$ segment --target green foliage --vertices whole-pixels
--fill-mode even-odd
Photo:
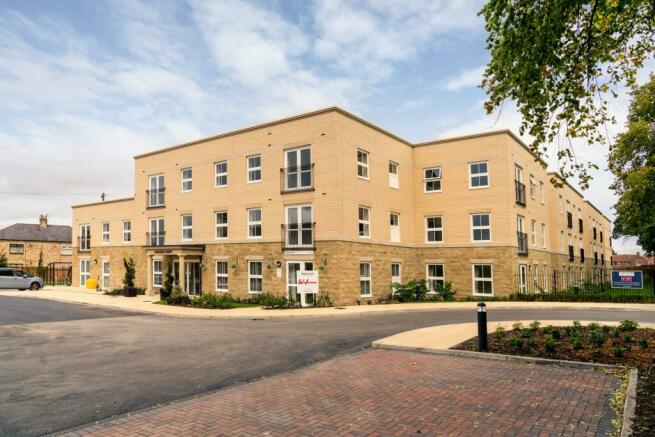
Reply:
[[[8,261],[6,253],[4,251],[0,251],[0,267],[7,267],[8,265]]]
[[[655,215],[651,213],[655,208],[655,130],[653,126],[655,122],[655,75],[651,75],[649,82],[634,90],[628,116],[627,131],[619,135],[616,142],[611,149],[608,161],[610,169],[615,176],[615,180],[611,187],[619,198],[615,205],[616,215],[613,228],[614,238],[625,236],[635,236],[643,249],[650,253],[655,252]]]
[[[599,1],[593,0],[570,1],[562,0],[536,2],[532,0],[489,0],[480,11],[486,22],[487,48],[492,55],[483,77],[482,86],[489,96],[484,108],[490,113],[502,107],[508,101],[515,102],[522,119],[520,133],[529,135],[534,139],[529,146],[533,153],[542,156],[550,143],[559,143],[557,154],[563,178],[577,176],[583,189],[588,187],[590,178],[589,169],[598,167],[590,162],[581,162],[576,159],[571,141],[558,141],[562,136],[566,139],[581,138],[588,144],[607,143],[605,126],[614,120],[607,101],[608,94],[616,95],[616,90],[623,84],[634,85],[637,71],[648,59],[652,59],[655,45],[655,31],[654,8],[652,0]]]
[[[628,334],[625,334],[623,338],[626,343],[631,343],[633,340],[632,336]]]
[[[452,300],[456,292],[452,288],[452,282],[446,282],[443,284],[437,284],[434,290],[436,299],[438,300],[447,301]]]
[[[551,336],[556,339],[560,339],[561,337],[561,333],[559,329],[555,328],[554,328],[551,333]]]
[[[37,264],[37,276],[43,278],[45,275],[46,267],[44,266],[43,255],[43,251],[41,250],[39,254],[39,256]]]
[[[583,348],[583,344],[581,340],[578,336],[574,336],[569,339],[570,343],[574,350],[579,350]]]
[[[602,327],[601,328],[604,333],[608,333],[610,332],[612,328],[608,325],[602,325]]]
[[[533,331],[529,329],[523,329],[519,332],[521,333],[521,337],[525,338],[529,338],[528,339],[533,337]]]
[[[520,337],[512,336],[509,340],[509,345],[513,348],[519,350],[523,349],[525,344],[524,340]]]
[[[591,330],[596,330],[600,329],[600,324],[599,324],[596,322],[592,322],[587,325],[587,327]]]
[[[164,302],[171,305],[190,305],[191,301],[190,297],[185,293],[182,290],[179,286],[175,285],[169,297],[164,299]]]
[[[639,324],[637,322],[630,320],[624,320],[619,323],[618,329],[623,332],[628,332],[633,331],[639,328]]]
[[[581,328],[582,326],[581,322],[576,320],[572,322],[572,325],[577,329]]]
[[[604,344],[605,340],[605,339],[602,333],[597,330],[592,330],[589,335],[590,341],[596,346],[600,346]]]
[[[294,299],[290,299],[285,295],[274,295],[270,293],[261,293],[257,295],[258,297],[258,302],[251,302],[253,303],[257,303],[265,308],[270,309],[285,308],[289,308],[296,307],[297,303]]]
[[[640,338],[638,342],[639,346],[644,349],[646,349],[649,347],[648,340],[645,338]]]
[[[199,307],[204,308],[209,308],[228,309],[236,307],[236,304],[234,300],[230,295],[226,294],[205,294],[191,298],[190,303],[191,306]]]
[[[134,260],[130,257],[129,260],[124,258],[123,257],[123,262],[125,270],[125,273],[122,281],[124,286],[130,288],[134,288],[135,270],[135,264]]]
[[[316,302],[316,306],[319,307],[331,307],[333,306],[333,302],[328,292],[320,292],[318,296]]]
[[[558,347],[559,343],[557,340],[550,335],[546,335],[544,338],[544,346],[546,350],[547,351],[551,352],[555,350]]]
[[[165,275],[165,277],[162,289],[163,293],[162,294],[164,298],[171,296],[173,290],[174,282],[173,267],[173,263],[169,262],[167,265],[167,269]]]
[[[403,284],[399,283],[395,283],[392,285],[393,291],[393,298],[401,302],[420,301],[424,299],[428,291],[427,282],[426,280],[419,280],[413,279]]]
[[[617,357],[623,357],[625,353],[625,349],[623,347],[615,346],[609,349],[609,350],[612,356]]]
[[[541,324],[540,322],[535,320],[529,324],[529,329],[533,331],[537,331],[540,328]]]
[[[498,324],[495,329],[494,331],[494,335],[497,339],[501,339],[502,338],[505,331],[505,329],[502,325]]]
[[[522,323],[517,321],[512,324],[512,329],[515,331],[521,331],[524,327]]]

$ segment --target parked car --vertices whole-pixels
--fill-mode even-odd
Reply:
[[[0,268],[0,289],[15,289],[24,290],[29,288],[31,290],[38,290],[43,287],[43,282],[42,278],[30,275],[20,270],[13,268]]]

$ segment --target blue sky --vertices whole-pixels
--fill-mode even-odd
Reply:
[[[484,93],[477,87],[487,58],[483,20],[476,15],[481,3],[473,1],[332,0],[255,2],[238,0],[202,1],[30,1],[0,0],[0,150],[4,163],[0,178],[0,227],[16,222],[34,222],[40,213],[48,213],[52,222],[70,223],[70,205],[98,199],[102,191],[112,198],[133,195],[133,156],[138,153],[325,106],[338,105],[409,140],[416,141],[492,129],[510,128],[517,132],[520,119],[510,105],[500,118],[483,114]],[[605,169],[606,150],[580,148],[581,156],[593,156],[602,169],[586,196],[610,217],[613,198],[607,187],[612,179]],[[624,119],[628,100],[622,98],[611,106],[620,120]],[[633,250],[632,244],[617,242],[620,249]]]

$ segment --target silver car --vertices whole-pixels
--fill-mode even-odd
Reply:
[[[15,289],[24,290],[29,288],[31,290],[38,290],[43,287],[43,281],[40,277],[32,276],[20,270],[13,268],[6,268],[0,267],[0,289]]]

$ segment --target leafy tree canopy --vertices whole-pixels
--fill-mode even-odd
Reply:
[[[526,133],[535,138],[529,148],[540,157],[547,153],[550,144],[558,144],[557,153],[561,175],[565,178],[577,176],[583,189],[588,188],[590,178],[589,169],[597,167],[591,162],[580,162],[575,156],[571,139],[582,139],[591,145],[608,142],[605,126],[615,121],[608,111],[607,97],[623,85],[634,86],[636,73],[646,60],[653,57],[655,45],[655,2],[651,0],[489,0],[479,13],[486,19],[487,46],[492,56],[484,74],[482,85],[489,97],[485,105],[488,114],[500,109],[507,100],[514,101],[523,119],[520,134]]]
[[[640,245],[649,253],[655,252],[655,75],[651,75],[650,81],[633,91],[633,99],[629,110],[627,131],[619,135],[610,152],[609,161],[610,168],[615,177],[615,181],[611,187],[620,198],[615,206],[616,216],[613,233],[615,238],[623,236],[636,236]]]

